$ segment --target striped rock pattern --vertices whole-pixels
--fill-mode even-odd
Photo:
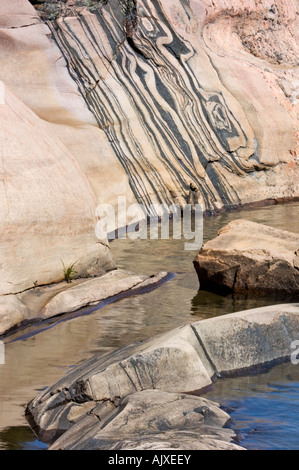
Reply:
[[[187,1],[168,2],[146,0],[141,2],[110,0],[97,11],[77,10],[76,15],[67,16],[48,22],[54,39],[64,56],[70,73],[100,129],[104,131],[114,153],[129,178],[130,186],[137,200],[148,207],[151,202],[185,203],[192,192],[196,202],[200,201],[209,209],[278,196],[273,188],[280,179],[280,196],[290,196],[296,191],[295,174],[298,168],[290,152],[295,155],[295,127],[292,119],[295,103],[286,105],[281,88],[272,84],[283,76],[288,79],[295,70],[295,53],[291,47],[293,21],[292,8],[285,9],[291,2],[282,1],[276,8],[268,6],[268,2],[234,2],[230,10],[223,1],[213,2],[213,10],[209,2]],[[272,19],[278,10],[283,27],[288,30],[286,64],[282,54],[278,67],[273,59],[252,54],[246,37],[256,29],[263,39],[263,34],[259,29],[262,17],[270,16],[267,34],[275,37],[282,50],[282,37],[276,34],[277,24]],[[260,180],[259,172],[279,165],[279,171],[266,173],[273,180],[263,180],[262,190],[252,176]],[[284,188],[281,176],[287,170],[292,184]],[[271,43],[271,50],[275,57],[275,46]],[[223,74],[224,61],[228,77]]]
[[[68,266],[80,259],[75,268],[82,274],[99,274],[114,266],[109,247],[99,244],[95,231],[99,215],[96,211],[98,205],[107,203],[117,206],[118,196],[125,196],[127,204],[141,202],[148,208],[155,202],[175,203],[200,202],[210,211],[270,199],[299,197],[298,158],[298,52],[296,4],[294,0],[102,0],[44,0],[37,8],[35,0],[0,0],[0,145],[2,149],[0,175],[1,221],[0,280],[1,310],[4,315],[15,310],[15,299],[3,306],[8,296],[64,279],[61,260]],[[22,305],[16,313],[16,320],[25,313]],[[53,11],[48,17],[43,10],[45,5]]]

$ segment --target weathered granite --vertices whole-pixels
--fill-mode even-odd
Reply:
[[[139,410],[135,421],[135,408],[141,406],[138,400],[145,396],[138,392],[157,390],[151,393],[153,409],[157,406],[156,424],[163,415],[160,406],[159,397],[167,398],[167,394],[200,392],[214,380],[228,375],[254,373],[280,362],[289,360],[292,354],[291,343],[299,338],[299,304],[289,304],[246,311],[198,322],[103,355],[94,356],[71,371],[55,384],[42,392],[28,404],[26,412],[28,420],[39,439],[51,444],[56,448],[76,447],[81,448],[127,448],[156,448],[175,444],[181,436],[183,449],[187,445],[189,429],[185,429],[186,425],[181,421],[179,426],[172,424],[163,439],[159,433],[155,436],[151,435],[146,416],[143,425],[139,418]],[[207,443],[200,428],[200,443],[194,444],[194,429],[189,436],[191,446],[211,446],[210,439]],[[127,413],[131,416],[132,428],[122,429],[118,419]],[[142,428],[141,438],[133,442],[135,424],[136,430]],[[122,416],[118,407],[121,402],[129,407]],[[103,414],[100,425],[92,410],[97,410]],[[111,431],[106,427],[106,415]],[[113,436],[114,420],[117,431]],[[222,431],[218,428],[219,436],[223,439]],[[178,427],[182,434],[178,435],[176,431]],[[201,422],[197,416],[194,422]],[[153,418],[151,409],[148,414]]]
[[[227,428],[231,420],[229,415],[220,409],[219,405],[209,400],[184,394],[163,392],[156,390],[148,390],[134,393],[125,398],[113,403],[107,402],[99,405],[94,402],[89,402],[87,406],[73,403],[63,417],[73,420],[73,426],[59,438],[55,442],[49,450],[95,450],[106,449],[139,450],[168,449],[211,450],[215,449],[230,450],[241,450],[242,448],[236,444],[236,437],[235,432]]]
[[[52,299],[47,304],[40,313],[41,318],[49,318],[63,313],[67,313],[75,311],[83,307],[96,304],[103,300],[107,299],[133,288],[149,279],[150,276],[140,275],[119,269],[105,274],[99,278],[91,279],[82,281],[80,284],[63,291],[58,294]],[[161,278],[165,277],[168,273],[162,273],[160,277]],[[151,282],[157,282],[156,278],[150,278]]]
[[[0,296],[0,335],[8,334],[10,330],[14,331],[19,327],[29,323],[32,324],[60,315],[66,314],[77,311],[84,307],[96,306],[101,302],[106,300],[113,301],[118,299],[123,295],[136,295],[153,288],[157,287],[168,279],[169,273],[161,272],[150,276],[142,275],[119,269],[115,269],[98,277],[90,278],[79,278],[74,280],[70,283],[62,282],[45,286],[37,286],[22,293],[13,295]]]
[[[1,207],[0,214],[1,237],[0,254],[0,295],[17,294],[37,284],[49,284],[63,279],[62,259],[66,266],[77,261],[76,269],[80,275],[97,275],[116,267],[109,246],[101,245],[95,234],[96,219],[95,212],[95,203],[89,183],[72,156],[53,133],[44,121],[40,119],[0,82],[2,101],[0,105],[1,113],[0,128],[2,155],[0,194]]]
[[[0,295],[16,294],[37,285],[46,285],[61,280],[60,258],[67,266],[80,259],[76,266],[81,275],[98,275],[112,268],[114,263],[108,247],[97,242],[95,234],[97,205],[107,203],[117,206],[118,196],[126,196],[127,205],[141,201],[149,212],[152,202],[184,205],[193,194],[193,202],[201,202],[206,210],[216,211],[224,208],[267,199],[282,199],[299,196],[298,159],[298,81],[296,27],[298,19],[294,2],[290,0],[233,0],[228,4],[226,0],[130,1],[111,0],[99,2],[100,8],[83,8],[84,1],[55,2],[59,12],[52,17],[40,16],[42,8],[37,11],[28,0],[0,1],[0,107],[1,111],[0,140],[2,151],[0,198],[1,242]]]
[[[296,178],[298,167],[295,160],[297,149],[297,101],[291,103],[282,91],[278,80],[293,81],[297,78],[296,59],[297,46],[293,36],[296,22],[296,11],[292,2],[235,0],[228,5],[224,0],[199,2],[145,1],[121,2],[110,0],[96,13],[81,9],[79,17],[67,15],[48,23],[57,44],[63,53],[78,88],[89,109],[113,146],[114,153],[130,178],[130,186],[137,200],[149,207],[149,202],[159,201],[185,203],[191,187],[199,189],[196,196],[206,209],[214,209],[273,197],[298,194]],[[259,35],[265,50],[257,56],[250,46],[255,34]],[[278,48],[281,55],[278,68],[275,59]],[[276,171],[267,171],[274,166]],[[122,5],[128,5],[127,11]]]
[[[291,343],[299,338],[298,318],[299,310],[299,303],[295,304],[287,304],[270,307],[265,307],[209,319],[208,321],[198,322],[192,325],[204,346],[205,352],[213,369],[215,374],[219,377],[238,375],[245,375],[251,372],[265,370],[273,364],[289,359],[292,353]]]
[[[29,315],[29,311],[26,305],[15,295],[8,295],[6,296],[0,296],[0,335],[2,335],[13,327],[19,326],[27,319]]]
[[[194,260],[194,264],[199,280],[201,288],[216,291],[229,291],[242,294],[257,295],[269,295],[279,298],[292,297],[295,301],[298,297],[299,291],[299,238],[298,234],[277,229],[261,224],[241,219],[232,222],[219,231],[218,237],[206,243]]]
[[[117,195],[126,195],[128,202],[143,202],[148,209],[151,202],[186,203],[191,188],[198,188],[196,196],[208,211],[273,198],[287,198],[299,195],[297,118],[298,110],[298,47],[295,34],[297,23],[296,8],[292,0],[233,0],[228,4],[226,0],[156,1],[133,0],[129,2],[114,0],[99,2],[100,8],[82,8],[89,3],[78,0],[68,3],[57,1],[62,8],[57,18],[48,20],[43,16],[44,23],[27,0],[12,2],[1,0],[0,49],[1,70],[0,77],[36,114],[49,123],[53,131],[73,155],[91,185],[97,201],[116,204]]]

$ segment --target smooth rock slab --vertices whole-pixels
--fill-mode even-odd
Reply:
[[[243,294],[266,296],[272,295],[276,298],[298,298],[299,292],[299,235],[242,219],[232,222],[219,231],[218,237],[206,243],[193,262],[197,273],[201,288],[218,292],[232,292]]]
[[[267,369],[277,363],[288,360],[292,352],[291,346],[292,342],[299,339],[299,304],[288,304],[269,307],[260,308],[214,318],[196,323],[192,325],[204,347],[206,354],[215,373],[219,377],[242,375]]]
[[[289,360],[292,353],[292,342],[299,339],[299,304],[291,304],[256,309],[201,321],[178,328],[168,333],[118,349],[112,352],[95,356],[73,369],[55,384],[42,392],[27,406],[26,415],[32,428],[40,440],[52,444],[60,437],[60,447],[74,446],[74,435],[83,448],[143,448],[168,448],[178,442],[177,427],[173,430],[173,422],[168,413],[171,425],[167,431],[161,424],[160,435],[155,429],[155,436],[149,434],[149,424],[144,420],[144,433],[135,438],[133,424],[129,435],[121,435],[119,429],[113,433],[113,425],[110,413],[115,413],[113,419],[118,416],[120,403],[126,403],[130,410],[130,416],[132,420],[136,409],[142,405],[134,398],[144,396],[138,393],[147,390],[155,391],[156,415],[152,415],[153,422],[158,423],[161,416],[161,398],[165,392],[183,394],[201,391],[219,377],[260,372],[262,368],[268,368],[280,362]],[[102,426],[108,419],[110,423],[105,432],[109,432],[105,441],[104,430],[98,428],[99,437],[95,439],[94,426],[98,426],[95,410],[99,413]],[[216,446],[214,441],[207,444],[202,433],[198,446]],[[181,420],[180,432],[189,432],[186,422]],[[193,428],[190,436],[190,445],[194,446],[196,439]]]

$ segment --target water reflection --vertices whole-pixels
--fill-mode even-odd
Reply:
[[[299,422],[299,366],[295,366],[289,363],[276,367],[267,373],[262,375],[230,379],[223,379],[216,382],[211,390],[204,397],[219,402],[229,412],[234,421],[233,427],[237,433],[242,446],[250,450],[299,450],[298,426]]]
[[[199,292],[197,276],[193,267],[193,259],[197,253],[184,251],[184,240],[116,240],[111,245],[112,251],[119,267],[140,273],[151,274],[160,271],[175,272],[175,277],[157,289],[144,295],[126,298],[84,316],[53,324],[51,328],[16,342],[8,342],[11,338],[7,338],[5,347],[6,365],[0,365],[0,430],[5,431],[0,437],[3,446],[10,446],[7,432],[17,433],[17,428],[28,427],[24,415],[25,404],[36,396],[39,390],[53,384],[72,367],[82,362],[94,354],[111,350],[201,319],[275,303],[274,299],[237,299],[232,296],[222,297],[206,292]],[[241,217],[299,233],[298,202],[286,205],[274,206],[252,211],[241,211],[224,214],[204,220],[204,236],[205,240],[215,237],[219,229],[230,221]]]
[[[195,322],[199,319],[205,319],[210,317],[219,316],[219,311],[221,311],[223,315],[238,312],[245,310],[262,307],[269,305],[281,304],[283,302],[279,299],[263,298],[255,298],[255,299],[245,296],[233,294],[223,295],[218,295],[215,293],[203,291],[199,290],[193,298],[191,302],[191,312],[196,318]]]

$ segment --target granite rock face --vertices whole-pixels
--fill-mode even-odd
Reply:
[[[289,304],[252,310],[201,321],[125,347],[103,355],[94,356],[68,373],[55,384],[42,392],[28,404],[26,412],[29,423],[39,439],[52,445],[52,449],[144,449],[173,448],[178,444],[180,449],[192,448],[196,449],[227,448],[233,444],[234,434],[222,428],[227,424],[228,417],[216,404],[188,395],[195,392],[200,393],[217,378],[258,372],[279,362],[290,360],[293,342],[299,339],[299,304]]]
[[[218,1],[127,1],[109,0],[95,13],[81,9],[79,16],[63,16],[48,23],[56,43],[66,59],[69,70],[87,106],[110,145],[111,150],[129,178],[130,187],[136,199],[148,208],[150,202],[185,203],[192,187],[194,197],[209,210],[278,196],[287,197],[298,193],[296,178],[298,171],[296,156],[298,151],[296,81],[298,73],[298,46],[295,34],[297,21],[295,5],[289,0],[253,2],[248,0]],[[288,97],[284,92],[284,83],[290,84],[292,91]]]
[[[61,258],[67,266],[80,259],[76,266],[82,275],[101,274],[114,266],[109,249],[96,238],[95,229],[98,219],[96,208],[105,202],[117,206],[119,196],[125,196],[127,205],[141,202],[149,213],[152,203],[180,204],[201,202],[207,212],[267,199],[299,197],[298,158],[298,51],[296,6],[292,0],[232,0],[179,0],[175,2],[158,0],[103,0],[99,2],[78,0],[42,2],[37,10],[28,0],[0,1],[0,92],[1,126],[0,141],[2,152],[0,197],[1,240],[0,295],[17,294],[38,285],[45,285],[61,280]],[[51,3],[52,10],[46,14],[43,6]]]
[[[0,82],[2,96],[0,126],[2,142],[2,162],[0,191],[1,209],[0,213],[1,235],[0,295],[15,294],[30,288],[37,284],[49,284],[63,279],[62,259],[66,266],[77,261],[76,268],[80,275],[97,275],[115,267],[109,246],[98,243],[94,230],[96,223],[94,198],[89,183],[72,156],[51,131],[45,122],[39,118],[21,102]]]
[[[0,296],[0,336],[15,331],[18,327],[46,320],[62,315],[75,314],[81,309],[85,307],[90,309],[95,308],[100,308],[104,302],[113,302],[125,296],[132,296],[141,294],[149,290],[157,287],[168,280],[171,275],[165,272],[161,272],[150,276],[138,274],[120,269],[115,269],[96,277],[84,279],[80,278],[75,280],[71,283],[62,282],[44,286],[37,286],[32,289],[27,290],[19,294]]]
[[[9,3],[1,0],[2,13],[0,59],[5,65],[1,68],[0,77],[35,113],[50,124],[56,134],[71,152],[89,181],[98,203],[108,202],[116,205],[117,195],[125,195],[128,202],[141,202],[149,210],[150,203],[159,202],[184,204],[190,197],[204,204],[205,209],[212,210],[272,198],[287,198],[299,195],[297,154],[298,150],[298,51],[296,6],[292,0],[234,0],[229,3],[225,0],[155,1],[123,0],[57,2],[57,10],[48,14],[36,9],[26,0]]]
[[[284,298],[291,297],[297,300],[299,292],[299,238],[298,234],[272,228],[268,226],[240,219],[232,222],[219,231],[218,237],[206,243],[194,260],[194,264],[199,280],[201,288],[216,291],[227,291],[242,294],[269,296]]]

